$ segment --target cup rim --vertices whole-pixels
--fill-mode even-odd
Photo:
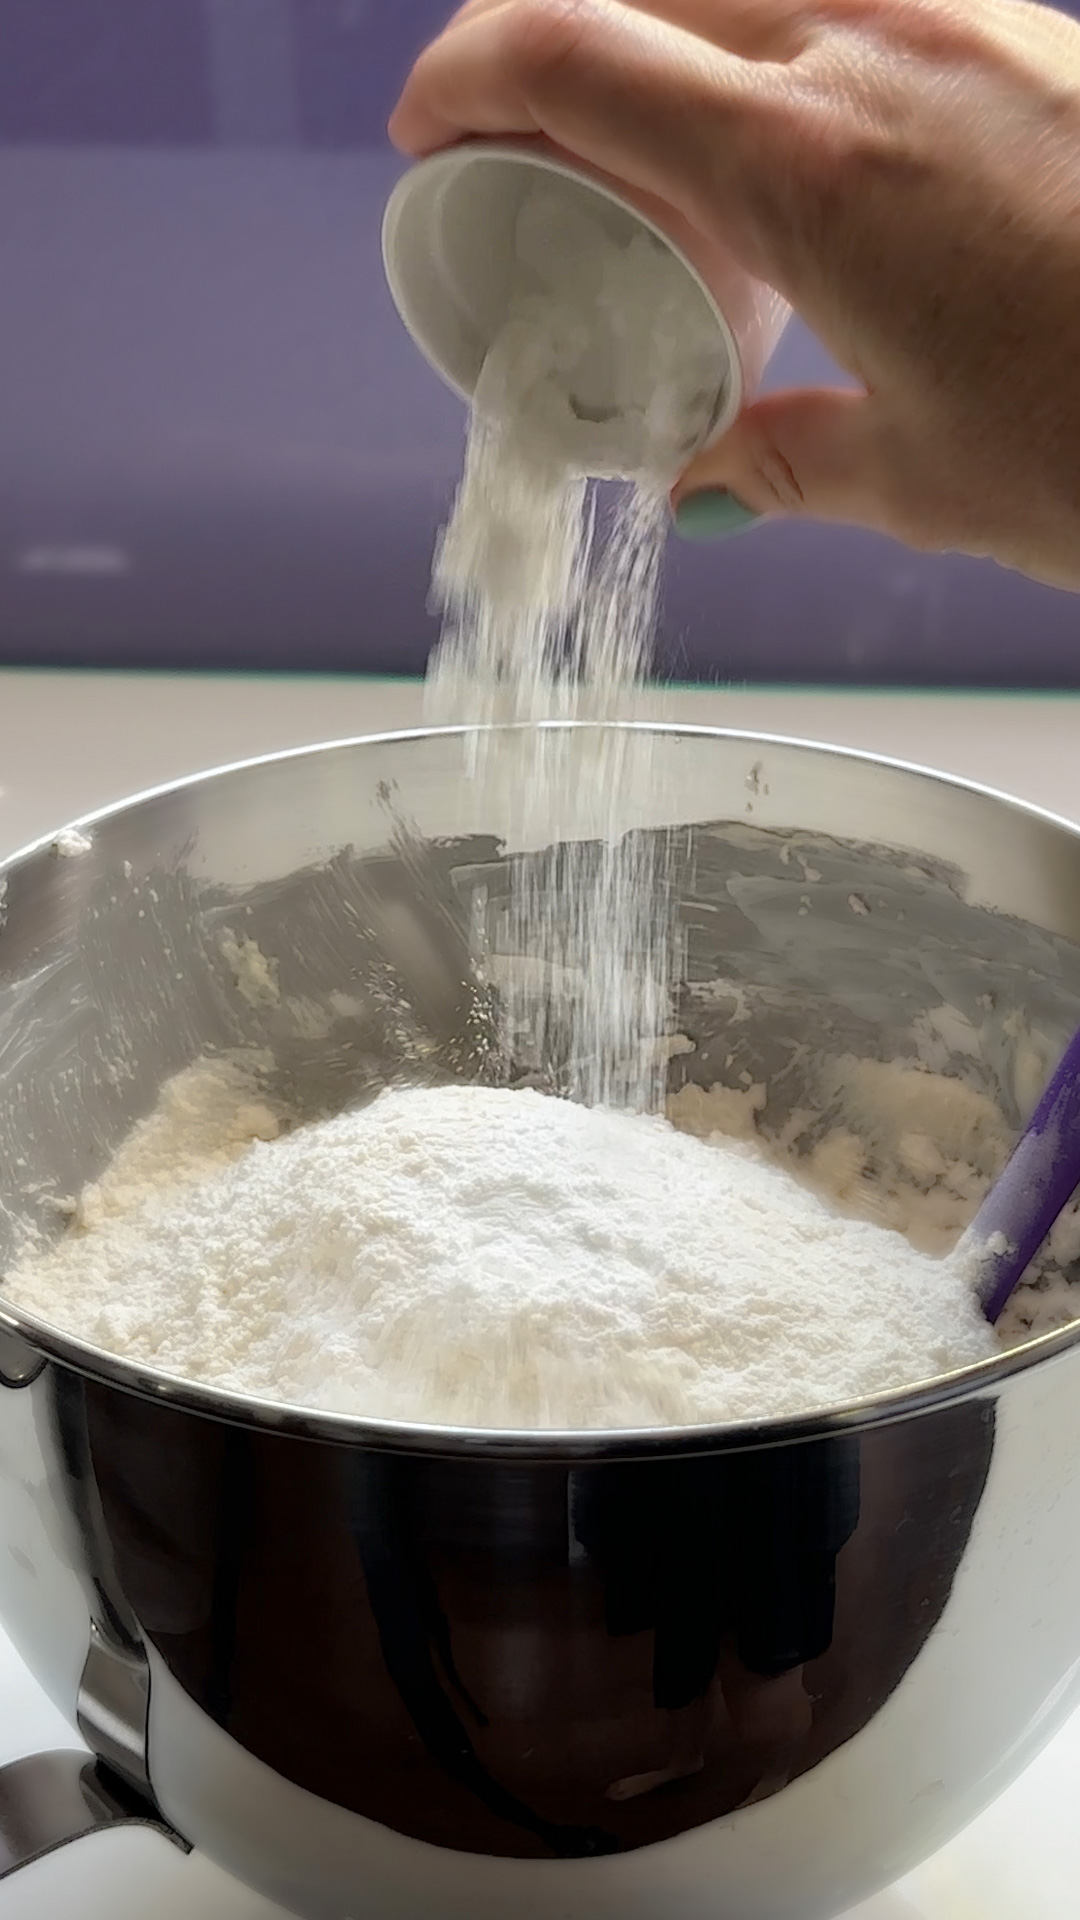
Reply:
[[[402,1454],[524,1460],[559,1464],[741,1452],[798,1443],[895,1424],[965,1400],[996,1398],[1007,1379],[1061,1358],[1080,1343],[1080,1319],[973,1365],[808,1414],[690,1426],[604,1429],[514,1429],[450,1426],[321,1411],[203,1384],[110,1354],[15,1306],[0,1293],[0,1331],[86,1378],[221,1423],[299,1438]],[[599,722],[550,721],[539,724],[547,730],[611,730],[735,742],[750,750],[789,749],[913,776],[946,789],[987,799],[1080,841],[1080,824],[988,786],[907,761],[808,739],[743,730],[647,721]],[[91,837],[95,828],[145,804],[227,777],[294,760],[375,745],[400,746],[441,737],[471,738],[479,732],[533,731],[531,722],[508,727],[427,727],[348,737],[226,763],[131,795],[68,824]],[[50,851],[61,827],[0,860],[0,882],[27,861]],[[39,1371],[31,1366],[24,1377],[5,1380],[0,1365],[0,1388],[16,1391],[31,1384]]]
[[[390,194],[383,215],[381,242],[385,278],[397,311],[411,339],[444,384],[470,405],[474,393],[451,374],[435,351],[429,331],[419,319],[404,290],[398,247],[399,226],[410,199],[434,174],[460,171],[463,167],[495,161],[533,167],[538,172],[554,174],[585,187],[624,212],[658,240],[681,264],[708,305],[727,358],[727,376],[722,396],[698,452],[712,446],[734,423],[746,399],[746,377],[736,335],[702,274],[682,245],[610,177],[564,154],[544,138],[474,139],[462,141],[422,158],[403,173]]]

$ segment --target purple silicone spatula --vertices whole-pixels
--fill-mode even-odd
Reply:
[[[1033,1116],[1000,1177],[992,1187],[963,1239],[964,1251],[973,1253],[977,1263],[976,1289],[987,1319],[995,1324],[1026,1267],[1080,1184],[1080,1031],[1072,1039],[1045,1090]]]

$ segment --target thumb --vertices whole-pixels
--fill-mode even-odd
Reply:
[[[685,471],[671,494],[677,530],[690,540],[717,537],[767,515],[802,515],[857,524],[900,535],[890,478],[889,442],[896,443],[875,398],[864,393],[822,389],[773,394],[747,408],[720,442],[702,452]]]

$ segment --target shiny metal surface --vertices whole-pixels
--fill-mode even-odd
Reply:
[[[310,1915],[603,1916],[808,1920],[837,1912],[937,1847],[1012,1777],[1066,1714],[1080,1690],[1080,1410],[1073,1331],[957,1379],[822,1419],[676,1435],[547,1436],[407,1430],[242,1401],[127,1368],[3,1307],[0,1361],[0,1613],[28,1663],[94,1747],[188,1840],[287,1906]],[[90,826],[91,850],[67,859],[49,842],[8,866],[0,958],[0,1261],[10,1258],[28,1221],[55,1231],[57,1202],[95,1172],[169,1075],[207,1049],[265,1048],[268,1091],[301,1117],[357,1099],[390,1077],[478,1073],[475,929],[498,945],[507,824],[465,773],[461,735],[363,741],[230,770],[112,811]],[[671,1064],[706,1083],[745,1071],[776,1085],[798,1035],[834,1052],[911,1058],[919,1018],[951,1008],[953,1033],[991,1003],[980,1050],[943,1057],[941,1069],[979,1077],[1019,1123],[1027,1044],[1054,1053],[1080,1021],[1080,835],[1056,820],[940,778],[850,755],[747,736],[640,729],[625,827],[664,835],[680,903],[687,963],[675,1020],[696,1046]],[[228,931],[254,938],[279,967],[276,1002],[245,1000],[221,942]],[[589,833],[589,729],[563,730],[567,839]]]
[[[77,1751],[42,1753],[0,1768],[0,1879],[67,1843],[116,1825],[150,1825],[182,1848],[187,1845],[101,1765]]]

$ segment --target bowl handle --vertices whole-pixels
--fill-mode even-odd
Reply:
[[[155,1829],[187,1854],[190,1845],[163,1819],[159,1812],[106,1766],[80,1750],[60,1750],[31,1755],[0,1768],[0,1879],[62,1846],[89,1833],[116,1826],[139,1825]]]

